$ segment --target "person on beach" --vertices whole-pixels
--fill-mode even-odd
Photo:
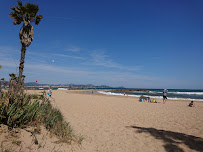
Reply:
[[[52,90],[50,85],[49,87],[49,92],[48,90],[49,93],[48,94],[50,98],[52,94]]]
[[[188,106],[191,107],[195,107],[193,101],[191,101]]]
[[[163,104],[166,103],[167,95],[168,90],[166,89],[164,89],[163,92]]]

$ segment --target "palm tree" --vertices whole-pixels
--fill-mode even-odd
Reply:
[[[33,27],[31,24],[31,23],[35,23],[37,26],[43,17],[42,15],[37,15],[37,13],[39,9],[38,5],[27,3],[24,5],[23,6],[22,2],[18,1],[18,6],[11,7],[12,11],[13,10],[9,15],[10,17],[14,19],[13,22],[14,25],[18,25],[22,23],[23,23],[23,25],[21,29],[19,34],[20,40],[22,46],[21,51],[21,57],[19,67],[19,73],[18,82],[19,88],[22,83],[22,75],[24,67],[24,62],[25,58],[26,48],[27,47],[31,44],[33,39],[34,39],[33,32]]]

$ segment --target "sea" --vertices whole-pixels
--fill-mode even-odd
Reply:
[[[163,97],[162,95],[163,89],[131,89],[127,88],[129,89],[121,89],[124,91],[93,91],[93,93],[104,94],[109,95],[113,95],[124,96],[124,92],[125,92],[125,96],[137,97],[144,96],[149,97],[153,99],[162,99]],[[172,100],[184,100],[199,101],[203,101],[203,90],[185,89],[167,89],[168,91],[167,95],[167,99]],[[140,91],[135,91],[138,90],[147,90],[150,92]],[[127,91],[130,90],[132,91]]]
[[[107,95],[113,95],[124,96],[124,92],[125,92],[125,96],[137,97],[144,96],[149,97],[153,99],[162,99],[163,97],[162,95],[163,89],[151,89],[133,88],[96,88],[101,90],[99,91],[86,91],[86,93],[102,94]],[[199,101],[203,101],[203,89],[167,89],[168,91],[167,95],[167,99],[172,100],[184,100]],[[40,90],[48,90],[48,87],[40,87],[42,88],[36,87],[27,87],[27,90],[33,90],[31,89]],[[52,90],[68,90],[68,88],[64,87],[53,87]],[[122,91],[106,91],[107,89],[109,90],[113,89],[112,90],[118,89],[116,90],[122,89]],[[142,91],[135,91],[137,90],[144,90]],[[87,89],[92,89],[93,88],[89,88]],[[86,89],[88,88],[84,88]],[[130,90],[132,91],[129,91]]]

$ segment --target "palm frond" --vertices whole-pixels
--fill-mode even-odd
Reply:
[[[30,17],[35,17],[39,9],[38,5],[33,4],[29,3],[26,3],[24,7],[26,8],[26,13],[29,14]]]
[[[21,1],[18,0],[18,4],[21,8],[23,6]]]
[[[35,17],[35,23],[37,26],[43,17],[42,15],[39,15]]]
[[[42,15],[40,15],[36,16],[38,11],[39,11],[39,6],[35,4],[27,3],[24,5],[23,4],[21,1],[18,1],[18,6],[11,7],[11,10],[14,10],[8,15],[15,20],[13,22],[14,25],[21,24],[21,22],[34,22],[37,26],[42,18],[43,18]]]
[[[14,25],[21,24],[21,23],[23,20],[22,16],[20,16],[17,12],[13,11],[15,12],[11,12],[9,15],[10,17],[14,19],[13,22]]]
[[[12,78],[15,78],[16,76],[16,74],[12,73],[8,75]]]

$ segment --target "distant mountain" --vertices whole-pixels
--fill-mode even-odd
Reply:
[[[109,86],[105,85],[97,86],[90,84],[83,85],[69,84],[54,84],[56,85],[50,84],[39,84],[36,82],[28,82],[24,84],[27,86],[36,86],[34,87],[41,86],[47,86],[51,85],[52,87],[56,86],[60,86],[74,88],[112,88]]]
[[[100,88],[112,88],[112,87],[105,85],[100,85],[102,86],[97,86],[98,88],[102,87]]]
[[[119,87],[115,87],[121,89],[125,89],[125,87],[121,86]]]
[[[39,86],[39,84],[35,82],[28,82],[24,84],[27,86]]]

